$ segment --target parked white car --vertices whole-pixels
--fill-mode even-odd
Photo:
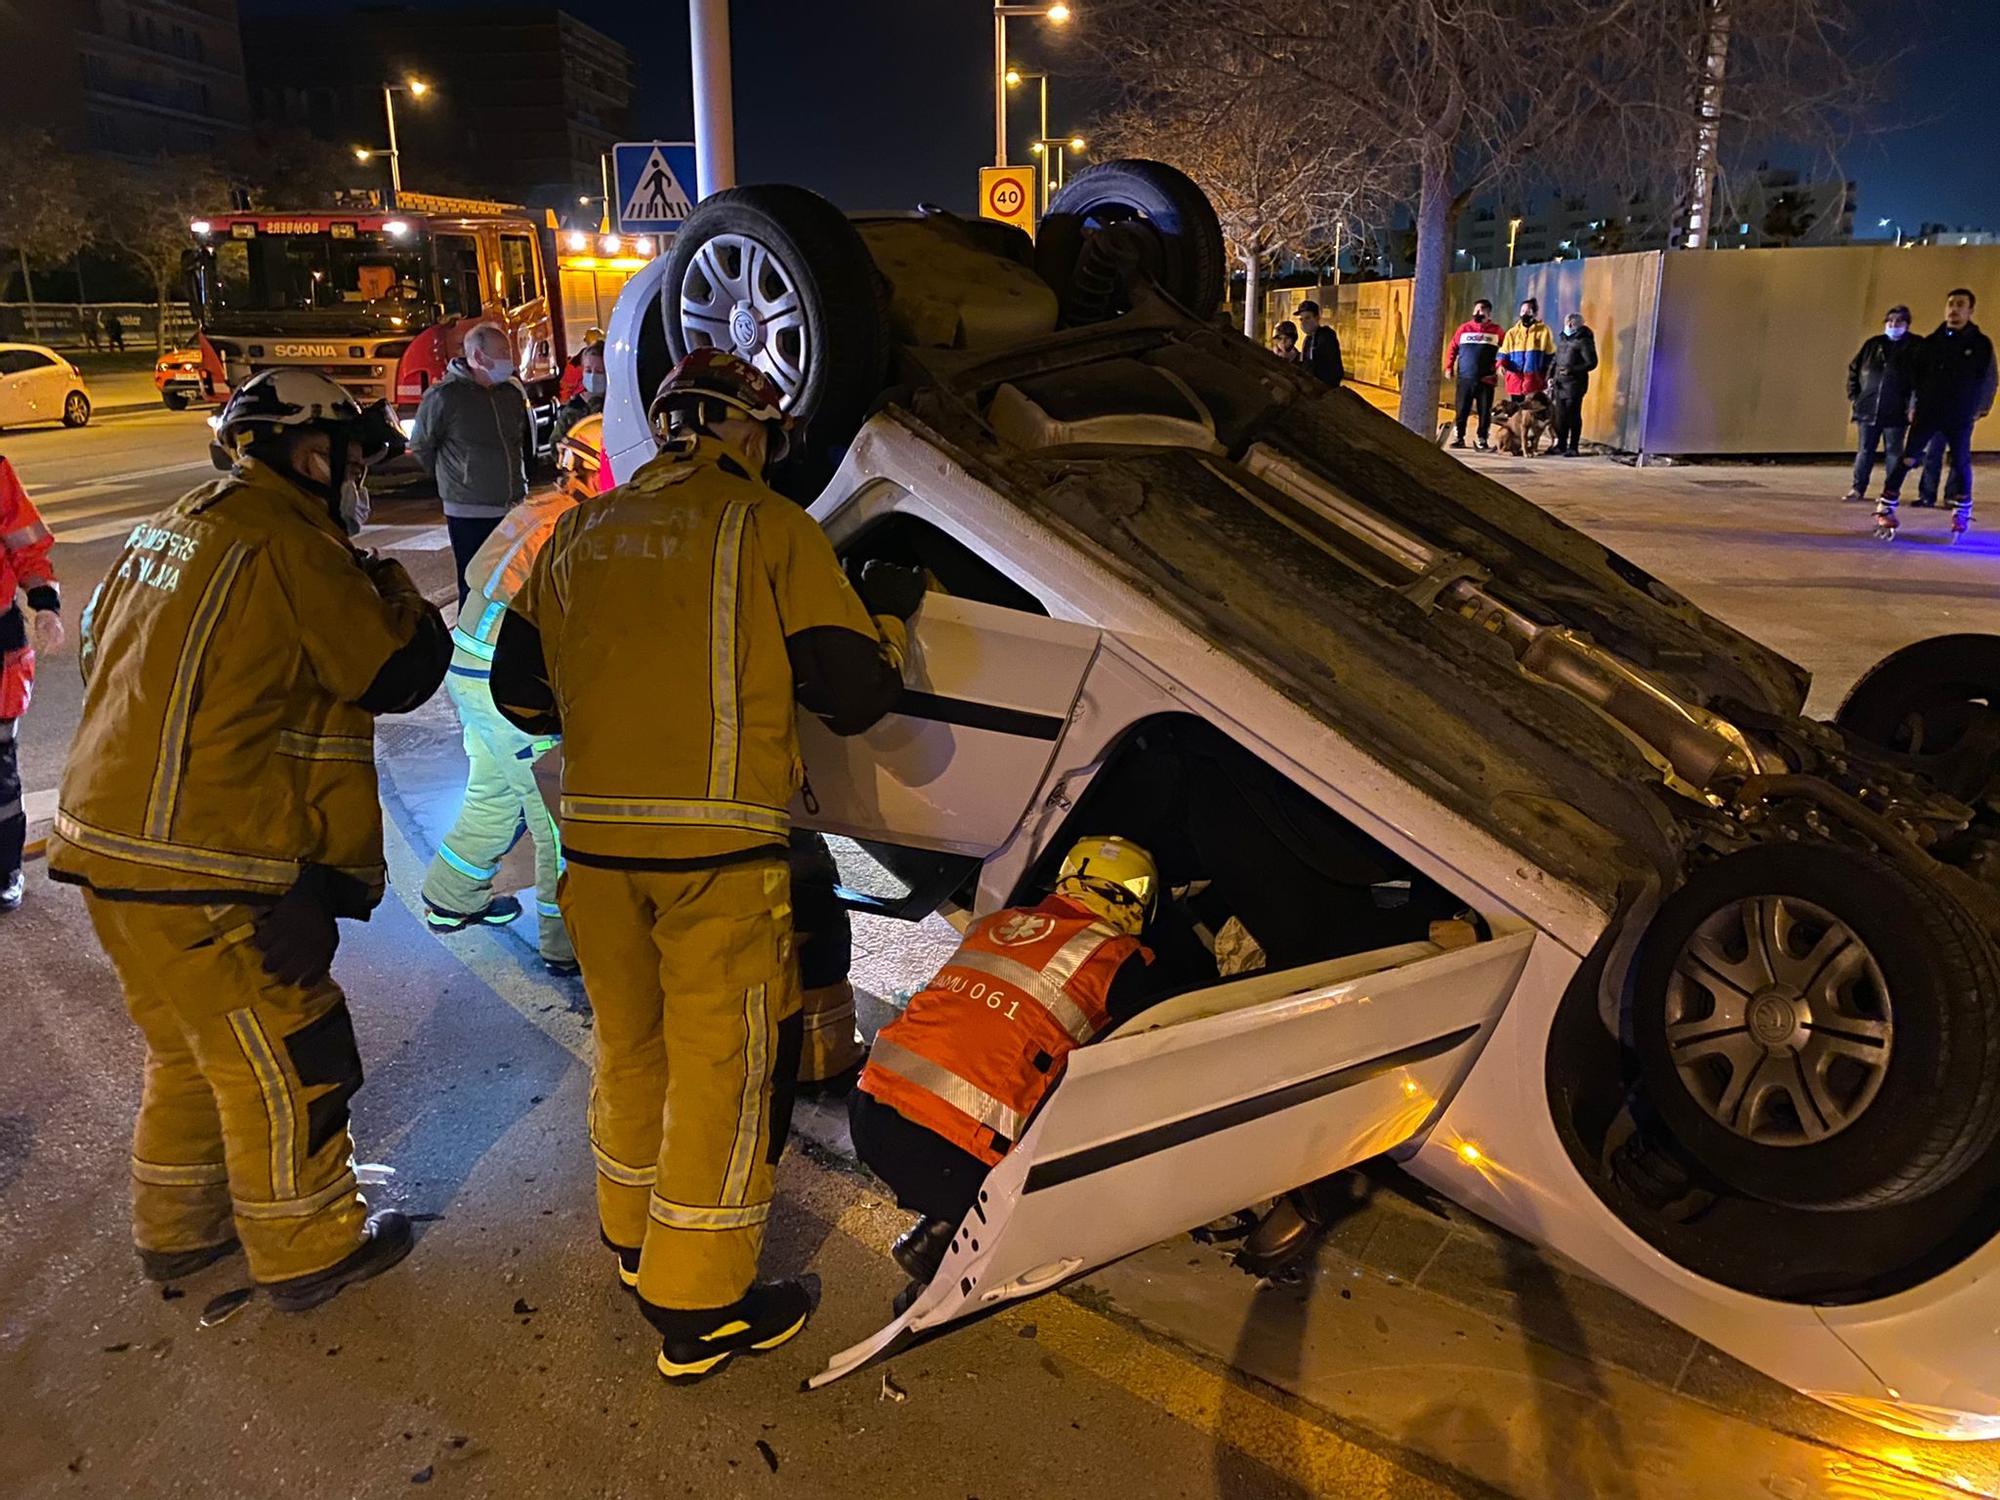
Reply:
[[[778,373],[808,434],[789,479],[846,558],[920,563],[937,584],[915,619],[908,688],[896,714],[851,741],[805,726],[801,824],[860,839],[909,889],[870,908],[917,918],[951,897],[982,912],[1035,892],[1076,837],[1117,832],[1157,853],[1181,993],[1080,1052],[984,1189],[934,1281],[887,1328],[833,1360],[823,1383],[912,1337],[1042,1290],[1250,1202],[1379,1155],[1783,1382],[1875,1422],[1934,1437],[2000,1436],[2000,952],[2000,637],[1959,636],[1909,647],[1865,678],[1831,725],[1802,718],[1807,674],[1520,497],[1209,319],[1224,276],[1215,218],[1189,182],[1155,163],[1108,163],[1071,181],[1032,246],[1011,231],[936,214],[847,220],[801,189],[737,189],[700,204],[667,257],[630,283],[613,320],[605,447],[621,476],[654,451],[642,409],[671,358],[698,342],[724,343]],[[1224,978],[1199,939],[1235,921],[1263,959]]]
[[[73,428],[85,426],[90,419],[92,404],[87,385],[80,371],[58,352],[43,346],[23,343],[0,343],[0,429],[54,421]]]

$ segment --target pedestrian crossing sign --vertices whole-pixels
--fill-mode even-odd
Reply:
[[[695,150],[693,143],[655,142],[620,143],[614,147],[615,189],[615,216],[619,233],[663,235],[676,231],[691,211],[696,187]]]

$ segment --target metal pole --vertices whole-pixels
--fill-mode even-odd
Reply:
[[[622,206],[615,206],[611,191],[610,157],[608,153],[600,153],[601,209],[599,234],[608,232]]]
[[[995,109],[994,119],[995,133],[995,166],[1007,166],[1007,134],[1005,64],[1006,46],[1006,17],[996,5],[994,17]]]
[[[733,125],[732,81],[728,0],[689,0],[693,73],[693,92],[699,196],[704,197],[736,183]]]
[[[388,150],[391,178],[391,190],[389,208],[394,209],[397,205],[401,190],[400,169],[393,103],[393,86],[384,85],[383,93],[389,145]]]
[[[1048,78],[1045,71],[1039,77],[1039,102],[1038,139],[1046,141],[1048,134]],[[1044,167],[1039,174],[1042,180],[1043,194],[1043,211],[1045,215],[1051,198],[1048,173],[1044,162]]]

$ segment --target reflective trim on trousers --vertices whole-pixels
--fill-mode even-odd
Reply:
[[[278,731],[277,752],[295,758],[322,761],[340,761],[373,764],[375,747],[373,737],[338,735],[318,735],[297,730],[286,729]]]
[[[537,914],[542,917],[556,918],[561,916],[560,906],[553,902],[537,900]]]
[[[619,1186],[634,1188],[650,1188],[657,1180],[657,1165],[636,1167],[621,1162],[607,1153],[593,1141],[592,1149],[599,1173],[609,1181]]]
[[[335,1181],[315,1193],[302,1197],[259,1202],[232,1198],[232,1211],[238,1218],[265,1221],[309,1218],[358,1191],[358,1183],[353,1171],[343,1171]]]
[[[749,512],[749,506],[734,502],[724,508],[716,541],[710,603],[710,680],[712,713],[711,750],[707,788],[710,799],[732,799],[736,788],[739,744],[737,658],[738,575],[740,571],[742,540]]]
[[[562,817],[578,821],[740,829],[784,835],[789,832],[790,818],[783,810],[753,804],[703,799],[625,799],[565,793],[559,801]]]
[[[229,1012],[228,1020],[246,1060],[258,1082],[270,1126],[270,1177],[274,1199],[281,1202],[293,1200],[297,1187],[296,1151],[297,1120],[289,1083],[257,1015],[247,1008]]]
[[[156,773],[147,806],[146,831],[151,838],[164,839],[170,837],[187,753],[195,699],[205,655],[221,617],[230,590],[250,552],[243,543],[230,543],[193,611],[162,721]]]
[[[225,1162],[180,1165],[151,1162],[134,1156],[131,1160],[131,1173],[135,1181],[157,1187],[196,1187],[225,1185],[228,1179]]]
[[[1024,1116],[943,1066],[878,1036],[869,1055],[870,1066],[878,1067],[931,1094],[1007,1140],[1018,1140],[1024,1123]]]
[[[722,1185],[721,1200],[725,1206],[741,1206],[747,1197],[754,1164],[758,1157],[758,1138],[767,1114],[766,1091],[771,1084],[767,1005],[767,986],[761,983],[747,988],[744,1001],[745,1051],[737,1127]]]
[[[441,842],[438,847],[438,856],[453,869],[475,881],[489,881],[497,874],[498,866],[477,866],[460,856],[447,845]]]
[[[0,550],[13,551],[21,551],[32,545],[49,538],[51,534],[45,526],[36,521],[9,533],[0,534]]]
[[[694,1205],[675,1202],[653,1194],[649,1196],[648,1213],[652,1221],[670,1229],[715,1232],[753,1228],[765,1224],[770,1217],[771,1201],[733,1206],[721,1205]]]
[[[1005,956],[979,951],[961,952],[952,957],[946,968],[978,972],[1020,991],[1041,1008],[1079,1045],[1087,1043],[1096,1031],[1096,1025],[1078,1004],[1040,972]]]

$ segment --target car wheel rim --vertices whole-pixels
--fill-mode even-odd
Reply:
[[[807,381],[812,355],[803,298],[789,269],[769,247],[745,234],[724,233],[703,241],[690,260],[679,289],[681,330],[689,347],[717,347],[736,353],[769,374],[779,386],[787,410],[795,404]]]
[[[81,420],[86,409],[84,403],[83,398],[73,392],[66,402],[67,415],[73,420]]]
[[[1761,1146],[1786,1147],[1817,1144],[1854,1125],[1874,1103],[1887,1072],[1893,1045],[1894,1021],[1890,994],[1874,955],[1848,925],[1823,908],[1792,897],[1760,896],[1722,906],[1695,930],[1675,961],[1666,999],[1666,1046],[1687,1091],[1712,1118],[1735,1134]]]

